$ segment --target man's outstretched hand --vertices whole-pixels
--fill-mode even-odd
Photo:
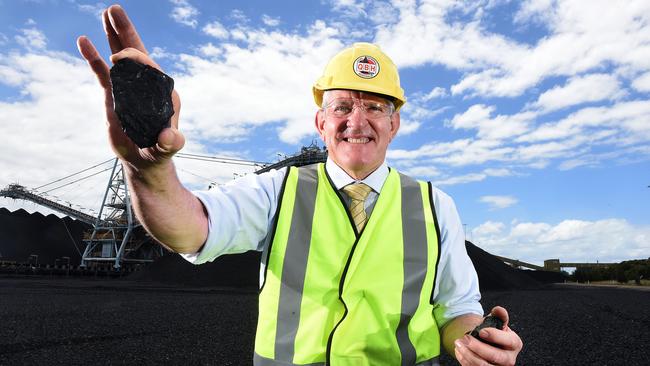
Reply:
[[[482,329],[479,334],[481,338],[497,346],[496,347],[483,342],[467,334],[454,342],[455,348],[455,357],[463,366],[474,365],[515,365],[516,359],[523,346],[521,339],[508,325],[509,317],[505,308],[497,306],[492,309],[491,314],[504,322],[504,326],[502,330],[491,328]]]
[[[81,35],[76,41],[81,54],[87,61],[104,91],[105,99],[105,106],[109,139],[112,149],[121,160],[128,163],[137,170],[144,169],[170,161],[171,157],[184,146],[185,139],[178,129],[178,123],[180,108],[180,98],[175,89],[172,93],[172,103],[174,107],[174,114],[171,118],[171,126],[162,130],[158,136],[158,142],[155,146],[141,149],[124,133],[120,122],[114,110],[114,104],[110,76],[110,68],[87,37]],[[113,64],[123,58],[129,58],[140,63],[152,66],[162,71],[158,65],[150,58],[135,28],[123,8],[118,5],[112,5],[102,13],[104,30],[113,55],[109,58]]]

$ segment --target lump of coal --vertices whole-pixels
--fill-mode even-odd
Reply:
[[[174,113],[171,95],[174,87],[174,82],[172,78],[151,66],[141,64],[128,58],[124,58],[118,61],[110,70],[115,111],[122,125],[124,131],[134,143],[141,148],[155,146],[158,136],[162,129],[170,126],[170,118]]]
[[[493,346],[498,347],[498,346],[481,338],[479,335],[480,330],[486,328],[495,328],[503,331],[504,322],[497,317],[490,315],[485,318],[483,322],[471,331],[470,335],[483,342],[489,344]]]

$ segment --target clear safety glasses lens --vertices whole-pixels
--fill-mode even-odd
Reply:
[[[327,113],[339,118],[350,116],[355,108],[360,108],[363,113],[369,118],[378,118],[390,116],[394,111],[394,106],[390,103],[360,99],[346,98],[336,98],[327,104],[326,109]]]

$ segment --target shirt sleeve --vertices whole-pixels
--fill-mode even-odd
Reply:
[[[483,316],[483,309],[480,303],[480,293],[477,273],[466,251],[464,231],[454,202],[447,194],[434,187],[432,191],[434,203],[440,231],[441,250],[439,263],[437,269],[436,284],[434,292],[434,316],[440,329],[449,321],[458,316],[469,313]]]
[[[241,253],[251,250],[262,250],[274,216],[278,202],[280,192],[287,169],[283,168],[258,175],[251,174],[210,190],[193,192],[202,203],[208,213],[208,238],[198,253],[180,255],[192,264],[200,264],[211,261],[222,255]]]

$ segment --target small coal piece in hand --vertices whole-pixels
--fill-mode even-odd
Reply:
[[[500,347],[486,340],[482,339],[479,335],[480,330],[486,328],[495,328],[503,331],[504,323],[502,320],[495,316],[489,315],[484,320],[484,321],[470,332],[470,335],[483,342],[484,343],[489,344],[496,347]]]
[[[123,130],[131,140],[141,148],[156,146],[159,133],[165,128],[170,126],[170,119],[174,112],[171,95],[174,87],[174,82],[172,78],[153,67],[139,63],[128,58],[120,59],[111,69],[110,73],[114,103],[114,109],[122,125]]]

